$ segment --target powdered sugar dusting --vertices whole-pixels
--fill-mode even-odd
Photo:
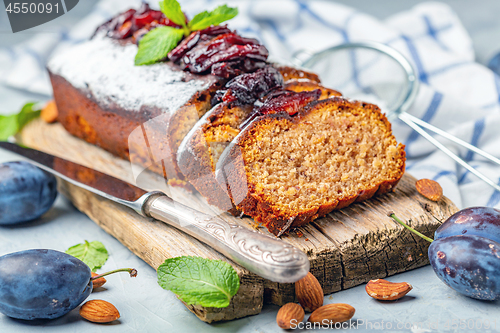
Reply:
[[[55,56],[49,61],[48,68],[52,73],[62,76],[75,87],[83,91],[96,101],[102,107],[116,105],[128,111],[140,111],[142,106],[151,106],[166,111],[174,112],[188,101],[195,93],[206,89],[211,84],[207,80],[193,79],[186,82],[181,81],[187,76],[184,72],[173,70],[168,64],[162,63],[146,66],[134,66],[134,58],[137,52],[137,46],[133,44],[121,45],[112,39],[104,37],[97,37],[91,40],[71,48]]]

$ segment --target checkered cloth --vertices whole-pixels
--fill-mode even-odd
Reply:
[[[474,62],[474,52],[470,38],[453,11],[446,5],[435,2],[424,3],[382,21],[343,5],[324,1],[230,1],[224,0],[220,2],[239,7],[240,14],[230,22],[230,27],[247,36],[256,37],[264,43],[274,57],[290,60],[293,53],[300,49],[318,51],[334,45],[348,42],[372,40],[389,45],[403,53],[415,66],[422,84],[417,99],[408,112],[496,156],[500,156],[500,77],[486,67]],[[58,34],[41,34],[11,49],[0,49],[0,82],[13,87],[47,95],[52,93],[44,65],[51,54],[85,40],[92,34],[96,26],[120,11],[141,5],[139,0],[102,0],[88,16],[83,19],[69,31],[62,31]],[[392,126],[398,141],[405,143],[408,160],[406,169],[417,178],[430,178],[440,182],[446,195],[461,208],[476,205],[500,207],[500,194],[465,170],[423,138],[400,121],[395,121]],[[440,139],[445,145],[495,182],[500,182],[500,167],[471,152]],[[219,1],[199,0],[181,1],[182,8],[191,17],[200,10],[215,8]]]

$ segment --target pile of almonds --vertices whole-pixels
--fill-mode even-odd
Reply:
[[[323,290],[319,282],[314,275],[309,272],[305,277],[295,283],[295,293],[300,304],[294,303],[288,303],[282,306],[278,312],[276,320],[279,327],[283,329],[291,329],[304,320],[305,311],[312,312],[307,322],[322,324],[326,320],[332,324],[344,322],[349,320],[354,316],[355,310],[351,305],[342,303],[335,303],[323,305]],[[389,301],[398,299],[406,295],[412,288],[410,284],[405,282],[399,283],[393,283],[382,279],[370,280],[365,288],[367,293],[372,297],[379,300]]]
[[[286,304],[279,309],[277,316],[277,323],[280,328],[285,329],[291,329],[293,324],[297,324],[303,321],[305,315],[305,311],[312,313],[307,321],[317,323],[322,323],[325,319],[332,323],[343,322],[352,318],[355,312],[354,308],[348,304],[338,303],[323,305],[323,290],[316,277],[309,272],[304,278],[295,283],[295,292],[300,304],[292,303]]]

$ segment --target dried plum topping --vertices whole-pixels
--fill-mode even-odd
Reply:
[[[255,39],[242,37],[235,32],[228,29],[226,25],[216,25],[198,31],[194,31],[182,40],[167,56],[169,60],[180,65],[182,69],[198,74],[210,74],[226,79],[230,79],[242,74],[254,72],[265,67],[269,51]],[[138,10],[130,9],[113,17],[107,22],[98,27],[94,35],[103,34],[111,38],[123,40],[130,40],[138,45],[141,39],[150,31],[159,26],[169,26],[177,28],[183,28],[168,19],[161,11],[153,10],[144,2]]]
[[[211,39],[216,36],[223,34],[231,33],[231,30],[226,27],[228,26],[212,26],[205,29],[198,31],[193,32],[186,38],[175,48],[169,53],[168,57],[170,61],[176,62],[180,60],[187,52],[191,50],[201,41],[207,41]]]
[[[215,63],[239,60],[243,60],[246,58],[258,61],[266,61],[268,56],[268,50],[255,39],[251,38],[245,38],[240,36],[235,33],[228,33],[218,36],[207,42],[199,43],[182,57],[181,65],[186,69],[193,73],[203,73],[208,71]]]
[[[273,91],[266,96],[264,102],[256,101],[253,111],[244,122],[240,123],[240,128],[244,128],[246,126],[256,118],[263,115],[273,113],[285,112],[292,116],[296,115],[298,111],[310,103],[319,99],[321,95],[321,89],[317,89],[312,91],[306,91],[298,92],[282,90]]]
[[[284,79],[280,72],[272,66],[266,66],[266,67],[259,69],[253,73],[242,74],[227,82],[224,90],[219,90],[212,101],[213,105],[222,101],[227,102],[234,102],[240,104],[253,104],[255,101],[276,89],[282,89],[284,84]]]
[[[311,102],[315,101],[319,99],[321,95],[321,89],[317,89],[312,91],[308,91],[296,92],[283,90],[283,91],[276,92],[272,93],[267,97],[265,102],[258,109],[259,114],[265,114],[274,112],[286,112],[290,115],[294,115],[302,108]]]
[[[253,72],[266,66],[268,64],[263,61],[257,61],[250,59],[243,59],[245,60],[230,61],[217,63],[212,66],[211,70],[211,74],[217,76],[229,79],[245,73]]]
[[[152,10],[147,3],[143,3],[138,10],[130,9],[117,15],[97,28],[95,35],[101,32],[105,32],[108,37],[121,40],[133,37],[136,43],[150,30],[160,25],[180,28],[181,27],[171,21],[160,11]]]

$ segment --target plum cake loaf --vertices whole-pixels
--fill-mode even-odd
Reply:
[[[175,184],[191,184],[212,204],[233,213],[246,214],[265,224],[271,232],[277,235],[352,203],[392,189],[404,173],[405,158],[404,147],[393,138],[389,122],[376,106],[344,99],[339,92],[322,86],[317,75],[306,71],[269,62],[267,49],[255,39],[243,37],[223,25],[209,26],[180,37],[180,42],[150,63],[137,62],[142,41],[149,32],[162,26],[165,31],[181,27],[167,18],[163,12],[153,10],[144,2],[139,10],[131,9],[114,17],[99,27],[92,39],[57,55],[50,60],[48,67],[58,111],[58,119],[68,132],[125,159],[163,175]]]

